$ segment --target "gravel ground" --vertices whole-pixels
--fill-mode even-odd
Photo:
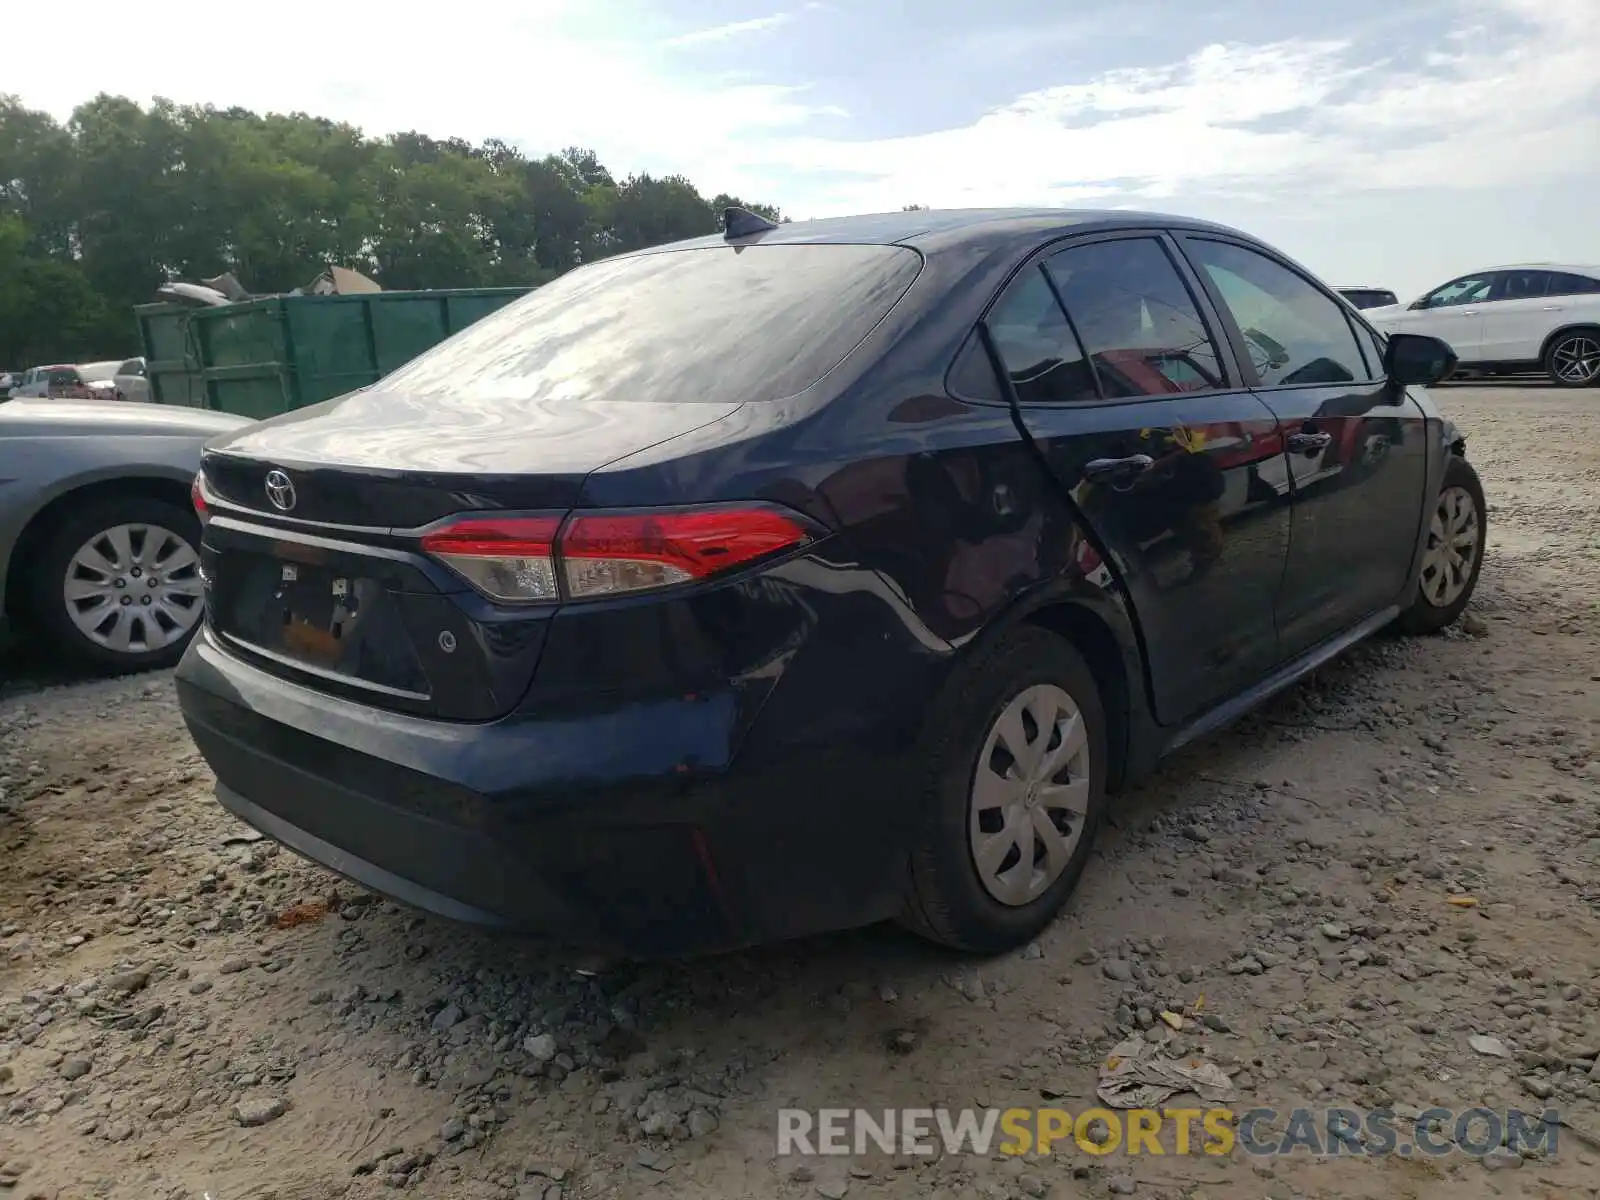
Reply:
[[[885,928],[680,965],[618,968],[584,980],[551,948],[450,926],[373,898],[257,838],[209,799],[210,776],[181,728],[168,679],[0,685],[0,689],[0,1196],[315,1200],[389,1194],[555,1200],[559,1197],[1235,1197],[1600,1196],[1600,618],[1600,392],[1455,387],[1438,396],[1464,429],[1489,491],[1491,543],[1477,601],[1461,627],[1429,640],[1379,640],[1352,652],[1247,722],[1186,753],[1120,804],[1075,902],[1037,945],[997,961],[960,961]],[[775,1160],[777,1108],[861,1105],[1092,1105],[1097,1063],[1127,1031],[1197,1007],[1179,1039],[1229,1072],[1242,1108],[1259,1105],[1558,1107],[1566,1122],[1556,1155],[1420,1158],[1095,1157]]]

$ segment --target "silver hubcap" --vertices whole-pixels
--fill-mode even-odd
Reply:
[[[107,529],[87,540],[71,558],[61,590],[68,615],[76,627],[94,643],[120,654],[140,654],[162,649],[185,637],[203,615],[203,599],[197,551],[185,538],[159,525],[127,524]]]
[[[1461,487],[1448,487],[1442,492],[1430,524],[1428,542],[1422,564],[1421,587],[1424,595],[1433,607],[1444,608],[1455,602],[1467,587],[1479,550],[1480,528],[1477,507],[1471,495]]]
[[[1088,811],[1090,784],[1090,759],[1087,733],[1080,709],[1065,691],[1051,684],[1031,686],[1006,705],[987,738],[975,770],[970,803],[970,840],[973,859],[984,888],[995,900],[1010,906],[1024,905],[1038,898],[1063,873],[1081,838]]]
[[[1580,384],[1590,384],[1600,377],[1600,340],[1588,336],[1578,335],[1566,339],[1557,344],[1552,352],[1552,363],[1554,374],[1563,381]]]

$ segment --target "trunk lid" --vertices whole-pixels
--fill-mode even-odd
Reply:
[[[721,420],[741,407],[736,403],[649,403],[591,400],[575,404],[540,398],[485,399],[459,394],[411,395],[379,386],[249,427],[210,443],[206,457],[207,482],[227,504],[267,513],[279,511],[297,521],[391,529],[413,529],[454,513],[478,509],[551,509],[577,505],[585,477],[603,465]],[[266,474],[275,469],[286,473],[295,487],[292,509],[276,509],[266,492]]]

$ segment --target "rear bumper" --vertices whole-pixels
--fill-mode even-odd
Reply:
[[[218,779],[217,798],[228,810],[298,853],[382,894],[451,919],[546,933],[563,942],[638,957],[675,956],[741,946],[878,921],[895,913],[902,893],[907,804],[902,759],[843,746],[828,754],[774,752],[761,765],[701,775],[692,764],[725,761],[732,732],[742,721],[733,694],[644,704],[562,719],[511,718],[488,724],[446,723],[378,710],[287,683],[233,657],[203,632],[192,645],[176,675],[180,706],[190,733]]]

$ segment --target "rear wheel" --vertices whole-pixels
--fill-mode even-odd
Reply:
[[[1427,538],[1424,548],[1417,596],[1399,620],[1401,630],[1410,633],[1431,633],[1443,629],[1457,620],[1472,597],[1481,570],[1486,536],[1486,503],[1481,483],[1474,468],[1462,457],[1451,455],[1441,489],[1430,517]]]
[[[1600,328],[1587,328],[1564,332],[1556,337],[1545,351],[1544,367],[1552,382],[1561,387],[1588,387],[1600,382]]]
[[[962,668],[932,716],[923,822],[913,849],[904,923],[924,937],[959,949],[994,954],[1034,939],[1057,914],[1083,873],[1103,811],[1107,760],[1105,719],[1100,694],[1090,671],[1070,643],[1041,629],[1024,629],[1010,635]]]
[[[204,613],[199,566],[200,529],[195,515],[179,506],[144,496],[111,496],[93,501],[62,519],[49,533],[35,561],[32,600],[33,616],[52,640],[81,663],[103,673],[115,674],[173,665],[182,656]]]

